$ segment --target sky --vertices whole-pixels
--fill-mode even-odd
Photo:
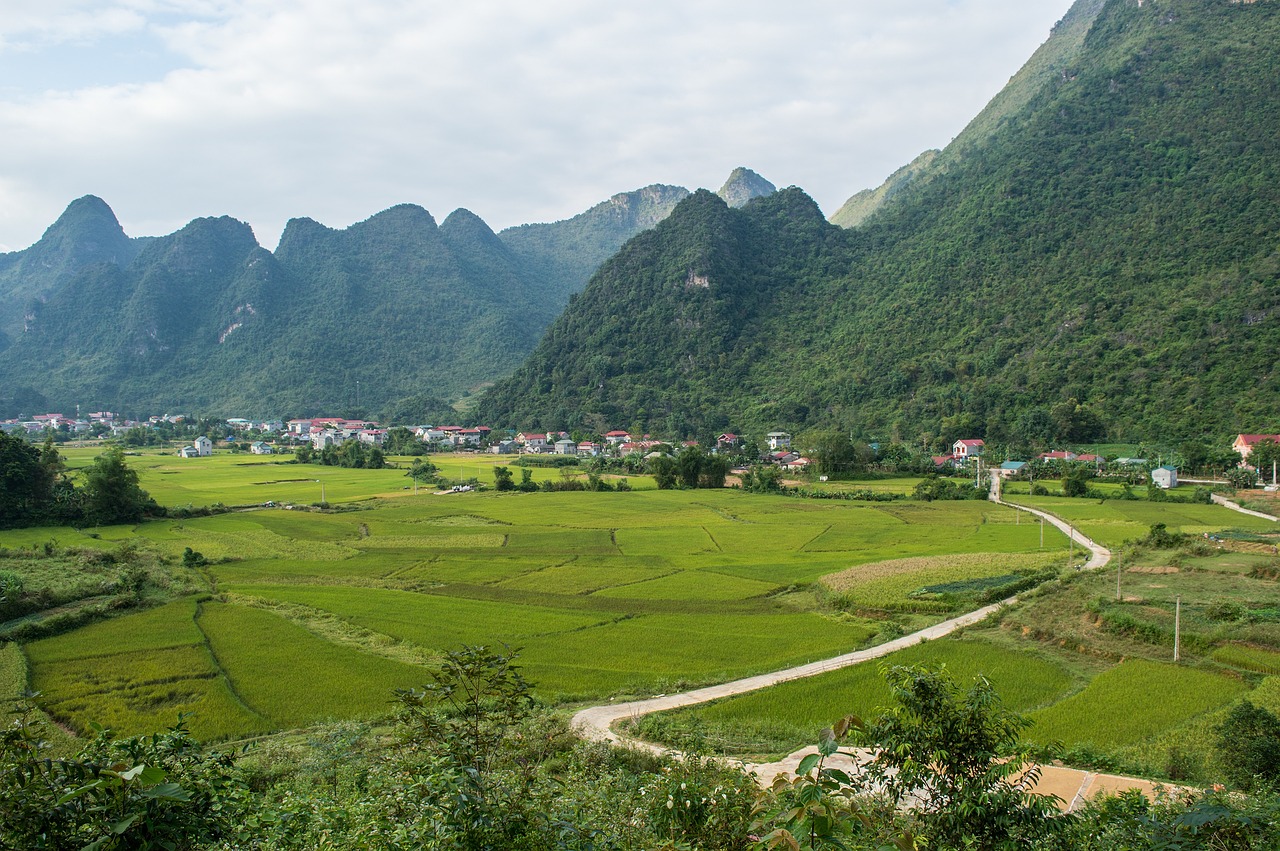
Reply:
[[[749,167],[779,186],[799,185],[830,215],[853,193],[873,186],[926,149],[944,147],[1027,60],[1070,6],[1070,0],[788,0],[648,0],[630,3],[578,0],[6,0],[0,20],[0,252],[26,248],[76,198],[90,193],[106,199],[130,236],[166,235],[197,217],[229,215],[249,223],[261,244],[273,249],[288,218],[306,216],[340,229],[398,203],[419,203],[440,220],[458,206],[471,210],[495,228],[568,218],[617,193],[656,183],[717,189],[735,166]]]

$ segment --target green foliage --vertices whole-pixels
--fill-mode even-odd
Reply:
[[[126,464],[122,452],[116,448],[96,458],[92,464],[81,472],[84,520],[91,525],[108,525],[139,522],[145,515],[162,512],[147,492],[140,487],[138,474]]]
[[[1225,477],[1232,487],[1237,490],[1252,488],[1257,485],[1257,475],[1255,471],[1240,467],[1236,467],[1226,471]]]
[[[460,767],[483,771],[497,756],[497,749],[512,727],[526,720],[533,708],[532,689],[515,664],[516,652],[498,653],[481,646],[464,646],[458,650],[446,652],[439,671],[432,672],[432,682],[419,689],[396,690],[403,722],[411,726],[418,741],[444,748]]]
[[[952,480],[941,478],[935,474],[931,474],[915,486],[912,494],[913,498],[928,502],[939,500],[986,500],[989,494],[985,489],[966,482],[958,483]]]
[[[772,465],[755,465],[748,469],[742,476],[742,490],[753,493],[779,493],[783,490],[781,469]]]
[[[1255,705],[1248,700],[1243,700],[1233,706],[1226,718],[1217,728],[1217,743],[1220,759],[1230,781],[1243,789],[1251,789],[1257,786],[1274,787],[1280,780],[1280,718],[1266,709]]]
[[[60,470],[60,462],[51,444],[47,445],[45,452],[38,451],[25,440],[0,431],[0,529],[36,525],[53,519],[55,512],[55,476]]]
[[[875,823],[850,802],[849,794],[884,794],[894,806],[909,808],[916,818],[915,836],[900,837],[900,847],[915,847],[914,842],[940,848],[1002,848],[1042,840],[1061,826],[1054,798],[1028,791],[1039,773],[1019,735],[1030,723],[1004,707],[984,677],[964,691],[943,670],[922,666],[894,666],[884,670],[897,704],[867,721],[850,715],[825,732],[817,752],[802,759],[795,781],[775,784],[775,792],[782,792],[781,805],[761,822],[778,826],[766,839],[769,847],[843,847],[842,840],[873,828]],[[850,772],[826,766],[826,760],[840,751],[841,743],[870,750],[869,761]]]
[[[1065,497],[1081,497],[1086,496],[1089,490],[1088,482],[1093,476],[1091,471],[1081,466],[1077,466],[1066,474],[1062,480],[1062,492]]]
[[[117,740],[110,730],[101,730],[79,753],[70,759],[48,758],[38,725],[23,711],[0,735],[0,848],[45,849],[83,848],[98,851],[203,849],[209,843],[236,836],[243,788],[230,756],[206,751],[191,738],[182,719],[164,734]]]

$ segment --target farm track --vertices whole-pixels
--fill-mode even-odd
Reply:
[[[761,689],[784,682],[810,677],[880,658],[919,643],[944,637],[962,628],[978,623],[1000,609],[1017,601],[1015,596],[878,645],[820,661],[690,691],[642,700],[596,706],[581,710],[573,716],[572,726],[585,736],[617,745],[633,747],[661,755],[680,756],[678,751],[618,732],[613,726],[619,721],[637,718],[655,712],[692,706]],[[1104,790],[1113,791],[1136,789],[1150,795],[1154,786],[1147,780],[1107,776],[1056,766],[1044,766],[1038,788],[1059,796],[1072,809],[1083,799]],[[1047,512],[1005,502],[1000,497],[997,483],[989,497],[994,503],[1043,518],[1091,553],[1081,570],[1097,570],[1108,564],[1112,556],[1111,551],[1090,539],[1061,519]],[[775,763],[736,763],[745,771],[756,774],[762,786],[769,786],[778,774],[794,772],[799,761],[813,749],[807,748],[796,752]]]
[[[1272,515],[1246,508],[1214,492],[1210,497],[1214,503],[1234,511],[1259,518],[1276,521],[1280,519]]]

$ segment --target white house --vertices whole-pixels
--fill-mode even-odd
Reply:
[[[266,443],[261,441],[255,441],[250,446],[250,453],[257,455],[265,455],[274,454],[274,450],[273,447]]]
[[[577,443],[570,439],[566,439],[557,440],[554,445],[556,454],[565,455],[577,455]]]
[[[180,457],[185,458],[192,458],[199,457],[199,451],[193,446],[187,446],[182,448],[179,452]]]
[[[1175,467],[1168,465],[1164,465],[1152,470],[1151,475],[1152,481],[1159,487],[1163,489],[1169,489],[1177,486],[1177,472]]]
[[[200,435],[194,441],[194,447],[200,457],[206,457],[212,455],[212,441],[206,435]]]
[[[382,429],[361,429],[356,432],[356,436],[360,442],[374,446],[381,446],[385,442],[386,436],[386,430]]]
[[[962,439],[956,441],[952,447],[952,455],[959,461],[964,461],[971,457],[976,457],[982,454],[985,447],[985,442],[981,439]]]
[[[787,432],[772,432],[768,433],[767,437],[769,448],[776,451],[777,450],[789,449],[791,445],[791,435]]]

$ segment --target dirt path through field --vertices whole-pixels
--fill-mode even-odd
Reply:
[[[674,750],[629,736],[614,729],[616,723],[625,719],[634,719],[653,712],[686,707],[753,691],[791,680],[804,678],[870,661],[925,641],[944,637],[959,629],[979,622],[1003,606],[1016,602],[1016,596],[998,602],[873,647],[786,669],[685,692],[641,700],[590,707],[575,713],[571,725],[586,737],[664,754],[679,755]],[[1151,795],[1154,785],[1145,780],[1107,776],[1056,766],[1045,766],[1038,788],[1063,798],[1065,807],[1070,808],[1104,788],[1111,791],[1134,788]],[[1003,502],[997,483],[992,488],[991,501],[1044,518],[1090,552],[1090,557],[1081,569],[1094,570],[1105,566],[1111,560],[1112,553],[1055,516],[1043,511]],[[756,773],[762,785],[769,785],[778,774],[794,771],[800,760],[813,749],[807,748],[789,755],[779,762],[763,764],[741,763],[743,770]]]
[[[1213,502],[1226,508],[1248,515],[1273,521],[1280,519],[1270,514],[1245,508],[1219,494],[1215,493],[1210,496]]]

